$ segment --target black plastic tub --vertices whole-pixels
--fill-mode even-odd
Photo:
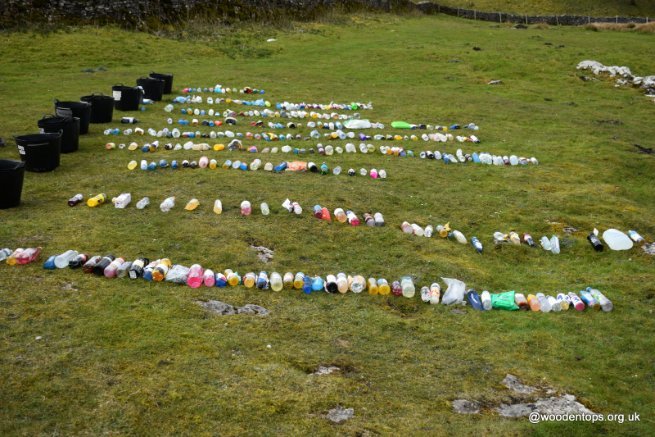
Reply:
[[[149,76],[152,78],[159,79],[164,81],[164,85],[163,94],[171,94],[172,92],[173,78],[173,74],[163,73],[159,73],[151,72]]]
[[[101,123],[109,123],[113,120],[114,99],[113,97],[100,94],[94,94],[81,97],[81,101],[87,102],[91,104],[91,110],[90,123],[94,124]]]
[[[25,163],[21,161],[9,160],[2,159],[0,162],[0,187],[3,187],[0,191],[0,209],[5,209],[19,206],[21,198],[24,177]]]
[[[79,134],[88,134],[89,126],[92,108],[90,103],[82,101],[75,102],[73,101],[61,101],[55,100],[55,111],[56,115],[64,117],[76,117],[80,119]]]
[[[75,117],[46,116],[37,122],[38,127],[42,129],[44,133],[56,133],[61,132],[61,153],[71,153],[77,151],[79,147],[79,133],[80,125],[79,118]]]
[[[116,85],[112,87],[112,92],[114,100],[114,108],[121,111],[134,111],[138,110],[142,100],[143,94],[142,90],[138,87],[132,87],[121,85]]]
[[[35,172],[45,172],[52,171],[60,165],[60,155],[61,133],[43,133],[41,134],[31,134],[16,136],[15,139],[21,160],[25,162],[25,170]]]
[[[151,100],[156,101],[161,101],[164,90],[165,81],[159,79],[151,77],[146,77],[137,79],[137,86],[143,87],[144,93],[144,97]]]

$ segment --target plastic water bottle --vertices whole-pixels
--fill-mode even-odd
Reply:
[[[424,230],[424,236],[428,238],[431,238],[434,230],[432,225],[427,225]]]
[[[336,208],[334,211],[334,215],[337,221],[341,222],[339,223],[344,223],[348,220],[347,215],[342,208]]]
[[[85,273],[93,273],[93,270],[94,266],[103,258],[100,256],[93,256],[93,257],[89,259],[84,263],[82,267],[82,271]],[[53,259],[53,263],[54,265],[54,261]]]
[[[515,293],[515,302],[518,307],[523,310],[527,310],[529,309],[529,305],[527,300],[523,294],[521,293]]]
[[[473,236],[471,239],[471,243],[472,245],[479,254],[481,254],[483,250],[483,247],[481,243],[478,239],[477,237]]]
[[[54,263],[57,268],[62,269],[68,267],[70,262],[76,258],[79,254],[79,252],[72,250],[68,250],[63,253],[55,257]]]
[[[294,276],[292,272],[286,272],[283,277],[283,288],[289,288],[287,289],[293,288],[294,282]]]
[[[188,211],[192,211],[196,209],[199,205],[199,203],[198,199],[194,198],[193,198],[189,200],[184,209]]]
[[[566,311],[569,309],[571,302],[569,296],[563,293],[558,293],[556,298],[559,303],[562,310]]]
[[[274,291],[280,291],[283,289],[284,285],[282,277],[278,272],[272,272],[270,276],[270,288]]]
[[[380,293],[379,292],[376,279],[374,278],[368,278],[367,283],[367,287],[368,293],[372,295],[376,295]]]
[[[319,276],[317,276],[312,279],[312,291],[320,291],[324,290],[325,283],[323,279]]]
[[[251,204],[249,201],[245,200],[243,201],[242,201],[240,206],[241,214],[244,216],[248,216],[250,215],[252,211]]]
[[[539,300],[536,296],[532,294],[528,294],[527,298],[529,306],[531,310],[531,311],[536,312],[540,311],[541,307]]]
[[[580,311],[584,311],[585,307],[585,304],[576,293],[572,292],[569,292],[568,295],[571,300],[572,305],[573,305],[575,310]]]
[[[311,277],[308,274],[307,276],[303,275],[303,282],[302,289],[303,293],[307,294],[311,294],[313,288],[312,285],[313,282]]]
[[[441,292],[441,288],[439,284],[435,282],[431,284],[429,290],[430,294],[430,298],[429,300],[430,304],[438,304],[439,302]]]
[[[104,274],[104,270],[108,267],[115,258],[113,255],[107,255],[101,258],[93,267],[93,273],[96,275],[101,276]]]
[[[144,280],[148,281],[152,281],[152,274],[155,267],[158,264],[159,260],[156,260],[149,263],[144,267],[142,276]]]
[[[377,283],[378,293],[382,295],[387,295],[391,292],[391,288],[388,283],[386,279],[382,278],[381,278],[377,280]]]
[[[422,227],[415,223],[413,223],[411,224],[412,230],[414,235],[421,236],[425,235],[424,234],[424,231]]]
[[[294,275],[293,282],[293,288],[299,290],[303,288],[303,287],[305,276],[303,272],[298,272]]]
[[[210,269],[208,269],[204,271],[203,276],[203,284],[207,287],[213,287],[215,286],[216,278],[215,273]]]
[[[348,278],[345,273],[341,272],[336,275],[336,279],[337,291],[342,294],[346,293],[347,292],[349,287]]]
[[[132,261],[124,261],[119,267],[117,270],[116,275],[117,278],[124,278],[127,276],[128,272],[131,267],[132,263]]]
[[[466,238],[463,234],[463,233],[457,230],[453,230],[455,231],[452,231],[452,235],[458,243],[462,244],[466,244],[468,242]]]
[[[400,281],[393,281],[391,285],[391,293],[395,296],[401,296],[402,294],[402,287]]]
[[[106,201],[107,196],[103,193],[101,193],[97,195],[92,197],[87,200],[87,206],[90,207],[95,207],[102,204]]]
[[[248,288],[252,288],[255,286],[257,279],[257,275],[253,272],[248,272],[243,276],[242,280],[244,287]]]
[[[118,268],[126,261],[122,257],[117,257],[104,269],[103,273],[106,278],[114,278],[116,277]]]
[[[160,205],[160,210],[163,212],[169,212],[175,205],[175,196],[173,196],[165,199]]]
[[[88,260],[88,256],[85,254],[78,254],[78,255],[69,261],[68,266],[69,268],[74,269],[81,268],[86,262]]]
[[[348,221],[351,226],[357,226],[360,224],[360,220],[354,212],[350,210],[346,211],[346,216]]]
[[[149,264],[150,260],[146,258],[137,258],[132,264],[128,272],[128,277],[131,279],[136,279],[143,276],[145,266]]]
[[[483,310],[491,310],[492,308],[491,296],[489,292],[490,291],[484,290],[481,294],[480,299],[482,306]]]
[[[7,248],[3,248],[5,249],[0,250],[0,262],[3,261],[4,261],[13,253],[11,249]]]
[[[222,203],[220,199],[216,199],[214,203],[213,210],[214,213],[218,215],[220,215],[222,212]]]
[[[380,212],[376,212],[374,215],[374,217],[375,225],[379,227],[385,225],[384,217],[383,216]]]
[[[594,249],[594,250],[598,252],[602,252],[604,250],[604,246],[600,240],[597,235],[597,231],[595,228],[594,232],[591,232],[587,237],[587,239],[590,243]]]
[[[559,312],[561,311],[561,307],[560,303],[555,297],[551,296],[547,296],[547,298],[548,302],[551,307],[551,311],[555,312]]]
[[[269,287],[269,278],[267,272],[263,271],[260,271],[259,275],[258,275],[256,283],[256,287],[259,289],[268,289]]]
[[[550,312],[552,308],[550,303],[546,297],[543,293],[537,293],[536,296],[539,301],[541,307],[541,311],[545,313]]]
[[[78,204],[83,201],[84,196],[80,193],[78,194],[77,194],[68,200],[68,206],[72,207],[77,205]]]
[[[43,265],[43,268],[48,270],[52,270],[56,269],[56,266],[54,264],[55,255],[51,255],[51,256],[47,258]]]
[[[267,216],[270,214],[270,210],[268,205],[266,202],[262,202],[260,206],[261,211],[262,215]]]
[[[469,289],[466,294],[467,299],[472,308],[479,311],[483,311],[484,309],[483,305],[481,301],[481,297],[478,294],[474,289]]]
[[[545,236],[542,236],[540,242],[541,245],[543,249],[547,251],[551,251],[552,249],[551,243],[549,239]]]
[[[355,275],[349,285],[349,288],[352,292],[357,294],[362,292],[366,286],[366,281],[364,277],[360,275]]]
[[[42,249],[40,246],[35,248],[28,248],[22,251],[16,258],[17,264],[23,265],[28,264],[36,260],[40,254]]]
[[[580,297],[585,304],[589,307],[591,307],[596,310],[600,310],[600,304],[593,296],[589,291],[585,290],[581,290],[580,293]]]
[[[611,301],[602,293],[598,290],[590,287],[587,287],[586,291],[590,293],[595,300],[599,303],[601,309],[605,312],[609,312],[613,310],[613,305]]]
[[[326,276],[325,283],[325,288],[327,292],[332,293],[336,293],[338,290],[337,282],[336,281],[336,276],[330,274]]]
[[[162,258],[154,268],[152,273],[152,277],[153,281],[157,282],[161,282],[165,279],[166,275],[171,267],[172,263],[170,259],[166,258]]]
[[[420,291],[420,295],[421,299],[424,303],[429,303],[430,301],[430,291],[429,287],[425,286],[423,286]]]
[[[118,196],[119,197],[113,197],[112,202],[117,209],[124,209],[131,201],[131,194],[129,193],[123,193]]]
[[[535,245],[534,241],[530,234],[526,233],[524,233],[523,238],[523,240],[528,246],[532,247],[536,246]]]
[[[407,298],[411,298],[414,297],[415,293],[415,286],[410,276],[405,276],[401,278],[402,295]]]
[[[223,273],[219,272],[215,274],[215,286],[218,287],[222,288],[226,287],[228,282],[226,277]]]
[[[560,248],[559,239],[557,236],[553,235],[550,240],[551,250],[552,253],[555,254],[559,254],[560,252]]]
[[[193,264],[190,268],[186,283],[189,287],[194,288],[198,288],[202,285],[203,281],[203,276],[204,272],[202,267],[198,264]]]
[[[643,237],[640,234],[634,230],[629,230],[627,234],[635,243],[640,243],[645,241]]]

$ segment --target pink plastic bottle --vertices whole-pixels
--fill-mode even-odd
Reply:
[[[245,200],[240,204],[241,214],[245,216],[249,216],[251,214],[252,210],[251,204],[249,201]]]
[[[104,276],[108,278],[114,278],[117,276],[117,272],[118,268],[126,261],[122,258],[120,257],[116,257],[104,270]]]
[[[346,213],[347,218],[350,225],[351,224],[353,226],[358,226],[360,223],[360,221],[353,211],[349,210]]]
[[[36,248],[29,248],[24,250],[19,254],[18,254],[16,258],[17,264],[27,264],[32,262],[37,259],[42,250],[41,246]]]
[[[202,285],[203,281],[203,268],[199,264],[195,264],[190,267],[190,270],[187,279],[187,285],[192,288],[198,288]]]
[[[571,299],[571,302],[575,309],[575,310],[580,311],[584,311],[585,307],[584,303],[577,294],[573,292],[569,292],[568,295]]]
[[[370,172],[370,177],[374,179],[377,179],[379,175],[378,176],[378,171],[375,169],[371,169]]]
[[[214,272],[210,269],[205,270],[205,271],[203,275],[203,284],[207,287],[213,287],[215,284],[215,276]]]

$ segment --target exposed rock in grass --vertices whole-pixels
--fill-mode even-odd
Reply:
[[[272,249],[267,248],[263,246],[257,246],[251,245],[250,247],[258,252],[258,256],[259,260],[265,263],[267,263],[273,258],[274,252]]]
[[[313,371],[312,375],[328,375],[341,370],[339,367],[333,366],[327,366],[319,365],[318,369],[314,372]]]
[[[463,399],[460,399],[453,401],[453,410],[458,413],[463,414],[475,414],[479,413],[480,409],[480,404],[475,401],[471,401]]]
[[[227,315],[244,314],[265,316],[271,313],[270,311],[258,305],[252,304],[247,304],[242,307],[235,307],[220,301],[210,300],[206,302],[202,301],[195,301],[195,303],[201,306],[209,311],[219,315]]]
[[[61,289],[65,291],[79,291],[77,290],[79,289],[75,288],[74,283],[66,283],[60,287],[62,288]]]
[[[459,309],[455,308],[457,309],[452,309],[450,312],[453,314],[459,315],[463,315],[467,313],[466,312],[460,309]]]
[[[526,404],[522,403],[510,405],[501,404],[501,406],[496,409],[501,416],[514,418],[527,416],[533,412],[537,412],[541,414],[569,415],[584,414],[595,414],[576,400],[575,396],[567,394],[557,397],[553,397],[540,399],[533,403]]]
[[[503,379],[502,383],[509,389],[515,392],[523,394],[529,394],[535,392],[536,388],[522,384],[516,376],[509,374]]]
[[[334,423],[340,423],[350,419],[354,416],[354,408],[345,408],[338,406],[328,411],[327,419]]]

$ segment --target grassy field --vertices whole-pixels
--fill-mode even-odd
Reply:
[[[648,0],[637,0],[633,1],[627,0],[616,1],[612,0],[583,0],[579,1],[563,0],[533,0],[529,1],[511,0],[473,0],[469,1],[453,0],[440,0],[435,3],[447,6],[483,11],[502,12],[535,15],[539,14],[550,15],[566,14],[571,15],[610,16],[636,16],[651,17],[655,15],[655,2]]]
[[[175,73],[174,87],[222,85],[262,87],[271,101],[343,102],[372,101],[375,109],[364,115],[386,123],[399,119],[432,124],[477,123],[482,144],[401,142],[413,150],[477,151],[538,157],[540,166],[497,168],[359,154],[325,157],[330,166],[386,168],[389,179],[216,170],[128,172],[127,161],[144,157],[140,151],[104,150],[106,125],[92,125],[78,152],[62,156],[62,164],[54,173],[26,173],[21,208],[0,211],[0,247],[44,246],[44,257],[72,248],[89,253],[172,258],[173,262],[247,271],[299,271],[322,275],[343,271],[394,280],[408,273],[422,286],[442,277],[458,277],[477,290],[537,292],[575,291],[592,284],[614,301],[615,312],[549,313],[451,311],[450,307],[390,296],[278,293],[232,288],[194,289],[166,284],[101,279],[70,270],[44,271],[40,263],[19,267],[0,266],[0,433],[4,435],[168,435],[373,434],[652,435],[655,403],[653,258],[636,248],[629,252],[594,252],[584,238],[594,228],[636,229],[651,242],[654,237],[653,157],[636,153],[633,143],[652,148],[655,105],[635,89],[616,89],[610,81],[582,82],[574,66],[584,59],[629,66],[636,75],[654,74],[650,34],[592,32],[577,28],[519,29],[446,17],[365,16],[285,29],[191,29],[179,40],[109,28],[72,29],[51,34],[18,33],[0,34],[0,136],[9,140],[0,157],[18,158],[10,136],[35,131],[37,119],[52,111],[52,99],[69,100],[95,92],[110,93],[112,84],[129,83],[153,70]],[[513,397],[500,383],[507,372],[518,375],[524,382],[576,395],[588,408],[601,413],[642,413],[639,423],[529,423],[527,419],[502,419],[492,407]],[[315,204],[383,212],[386,228],[351,227],[315,220],[308,211]],[[424,225],[447,222],[486,245],[484,255],[450,241],[407,236],[398,229],[403,219]],[[526,247],[492,246],[492,233],[512,229],[571,240],[559,256]],[[65,201],[76,193],[117,195],[128,190],[135,200],[149,195],[154,203],[146,210],[68,207]],[[211,317],[193,301],[216,298],[232,304],[257,303],[273,312],[269,317]],[[482,401],[483,414],[471,416],[453,414],[451,402],[458,397]],[[142,126],[163,127],[165,101],[137,114]],[[237,207],[243,199],[271,204],[272,215],[241,217]],[[328,422],[324,414],[337,405],[355,408],[355,417],[339,426]],[[253,242],[275,249],[273,262],[263,265],[249,247]],[[146,159],[197,159],[202,153],[159,151]],[[278,206],[289,196],[306,208],[302,217],[291,216]],[[165,215],[156,207],[168,195],[178,196],[177,208]],[[320,365],[337,365],[342,372],[320,377],[309,375]],[[211,152],[208,157],[252,159],[246,152]],[[181,208],[193,196],[202,204],[192,214]],[[215,197],[223,200],[224,213],[219,217],[210,210]],[[566,225],[580,229],[569,237],[562,232]],[[504,85],[487,86],[495,78]]]

